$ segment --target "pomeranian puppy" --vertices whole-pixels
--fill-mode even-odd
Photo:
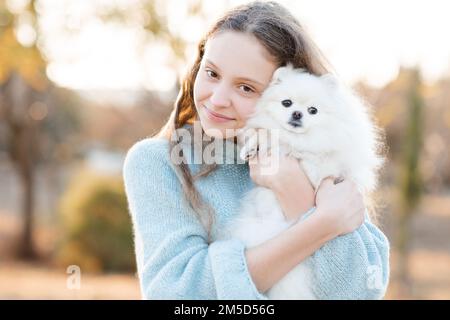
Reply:
[[[333,75],[314,76],[303,69],[296,69],[290,64],[279,68],[274,72],[271,82],[258,101],[254,112],[238,136],[242,137],[251,130],[256,133],[241,140],[240,157],[249,160],[260,152],[275,151],[280,155],[289,155],[298,159],[310,181],[316,190],[322,180],[328,177],[353,180],[363,194],[373,191],[376,185],[377,170],[382,165],[382,159],[378,154],[379,141],[377,128],[372,122],[366,106],[363,101]],[[275,195],[270,189],[260,186],[256,186],[243,197],[240,212],[220,233],[219,238],[235,237],[243,241],[247,247],[252,247],[268,240],[291,226],[295,221],[287,221]],[[314,289],[313,265],[308,257],[265,293],[269,299],[315,299]],[[270,139],[262,151],[256,132],[261,129],[278,133],[277,149]]]

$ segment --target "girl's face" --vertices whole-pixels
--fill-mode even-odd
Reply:
[[[236,130],[225,130],[242,128],[247,120],[254,110],[257,101],[261,94],[268,85],[277,66],[275,62],[271,59],[267,51],[254,36],[235,31],[227,31],[215,35],[207,40],[204,54],[194,85],[194,102],[203,129],[207,135],[225,139],[236,136]]]

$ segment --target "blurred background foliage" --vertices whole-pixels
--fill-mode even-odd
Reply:
[[[48,48],[52,38],[42,31],[43,9],[50,1],[0,0],[0,298],[139,298],[131,224],[124,192],[121,170],[126,151],[137,141],[155,133],[168,118],[179,89],[178,80],[170,90],[162,91],[149,88],[129,89],[78,89],[62,85],[50,77],[54,71],[53,55]],[[450,164],[448,142],[450,138],[450,76],[448,72],[437,81],[425,82],[420,68],[399,66],[398,75],[381,87],[374,87],[362,81],[354,84],[355,89],[373,106],[375,117],[385,131],[387,146],[387,163],[382,173],[381,185],[377,196],[380,200],[380,226],[390,239],[392,247],[391,271],[392,276],[387,298],[450,299]],[[64,23],[60,31],[63,40],[58,50],[63,50],[90,20],[123,28],[133,27],[140,36],[136,48],[138,55],[145,56],[147,48],[163,44],[168,48],[167,66],[179,80],[195,53],[196,41],[174,31],[169,16],[174,1],[141,0],[130,3],[118,1],[98,1],[89,14],[79,14],[77,22],[73,22],[73,0],[60,1]],[[211,21],[207,3],[202,1],[188,1],[186,6],[186,22],[177,17],[178,23],[187,22]],[[83,290],[77,295],[65,288],[65,269],[70,265],[79,265],[85,274]],[[230,2],[222,1],[220,11],[231,6]],[[47,290],[35,291],[41,280]],[[147,73],[160,75],[158,70],[148,69]]]
[[[55,251],[58,264],[65,266],[73,264],[77,265],[83,270],[89,272],[114,271],[135,271],[132,229],[129,217],[125,193],[123,187],[123,182],[119,177],[101,176],[93,172],[79,172],[69,184],[61,199],[60,216],[59,243]]]

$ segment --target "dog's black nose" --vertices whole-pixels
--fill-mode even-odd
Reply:
[[[302,118],[303,114],[299,111],[294,111],[292,114],[292,119],[295,120],[300,120]]]

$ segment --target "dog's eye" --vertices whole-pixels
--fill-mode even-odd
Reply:
[[[281,102],[284,107],[290,107],[292,105],[292,101],[288,99],[284,100]]]
[[[317,108],[313,107],[309,107],[308,109],[308,113],[312,114],[316,114],[318,112]]]

